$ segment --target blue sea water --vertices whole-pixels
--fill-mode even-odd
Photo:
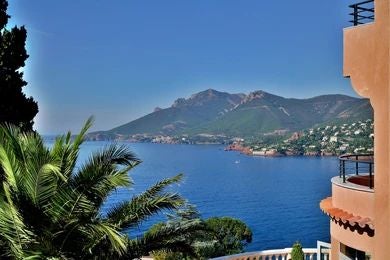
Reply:
[[[105,205],[104,211],[119,201],[130,199],[132,195],[142,192],[149,186],[162,179],[181,173],[185,174],[184,181],[179,185],[172,188],[188,199],[190,203],[195,204],[204,218],[215,216],[230,216],[243,220],[253,230],[253,242],[246,247],[246,251],[262,250],[289,247],[296,241],[300,241],[304,247],[316,247],[316,240],[328,242],[330,238],[329,233],[329,218],[322,213],[319,208],[319,201],[331,194],[330,177],[337,175],[337,160],[333,157],[280,157],[270,158],[246,156],[235,152],[226,152],[221,145],[177,145],[138,143],[127,143],[143,162],[129,173],[134,182],[131,190],[121,189],[111,195]],[[96,151],[104,146],[107,142],[87,142],[83,145],[80,155],[80,163],[86,160],[92,151]],[[131,236],[135,236],[157,221],[164,220],[164,215],[149,220],[135,230],[129,231]]]

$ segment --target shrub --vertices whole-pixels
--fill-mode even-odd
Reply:
[[[298,242],[297,242],[293,245],[291,253],[291,260],[304,260],[304,253],[302,247],[302,245]]]

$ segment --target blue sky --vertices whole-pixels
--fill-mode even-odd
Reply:
[[[40,110],[35,126],[38,131],[45,134],[61,133],[67,130],[77,131],[89,115],[94,115],[96,120],[93,130],[106,130],[130,121],[151,112],[156,106],[167,107],[178,97],[187,97],[192,94],[210,88],[235,93],[241,92],[245,93],[261,89],[281,96],[303,98],[324,94],[337,93],[355,95],[348,79],[342,78],[342,28],[349,26],[348,5],[351,1],[341,0],[272,0],[268,1],[254,0],[169,0],[163,1],[141,0],[137,1],[123,0],[110,1],[106,0],[61,1],[45,0],[11,0],[8,12],[12,17],[11,24],[26,25],[28,32],[27,46],[30,57],[25,70],[25,78],[29,83],[25,91],[37,100]]]

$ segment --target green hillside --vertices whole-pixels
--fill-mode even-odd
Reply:
[[[324,95],[306,99],[285,98],[262,91],[256,91],[247,95],[241,94],[231,94],[211,89],[197,93],[186,99],[182,98],[177,99],[171,107],[164,109],[158,109],[154,112],[108,131],[96,132],[89,135],[90,139],[100,139],[115,138],[128,139],[139,138],[143,136],[207,136],[246,137],[296,131],[328,123],[349,122],[368,119],[372,119],[372,109],[368,100],[341,95]]]
[[[159,110],[123,125],[101,133],[127,135],[141,134],[160,135],[173,135],[182,133],[200,124],[211,121],[232,109],[241,102],[245,95],[241,94],[231,94],[224,92],[220,92],[210,89],[193,95],[187,99],[181,98],[177,99],[171,107]]]
[[[201,132],[206,132],[215,134],[219,134],[243,136],[251,136],[271,132],[277,130],[295,131],[308,128],[318,124],[347,120],[355,120],[372,118],[372,110],[368,100],[364,99],[359,99],[342,95],[326,95],[308,99],[288,99],[270,94],[262,91],[258,91],[248,95],[238,107],[221,117],[211,122],[206,123],[194,129],[192,133]]]

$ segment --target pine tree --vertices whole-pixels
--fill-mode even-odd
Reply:
[[[7,10],[8,4],[6,0],[0,0],[0,123],[9,123],[21,127],[22,130],[31,132],[33,124],[33,119],[38,112],[38,108],[37,104],[32,97],[28,97],[22,92],[22,88],[26,86],[27,82],[23,80],[23,73],[21,70],[25,65],[28,55],[25,46],[27,32],[24,26],[18,27],[16,26],[9,30],[6,26],[10,17],[6,12]]]

